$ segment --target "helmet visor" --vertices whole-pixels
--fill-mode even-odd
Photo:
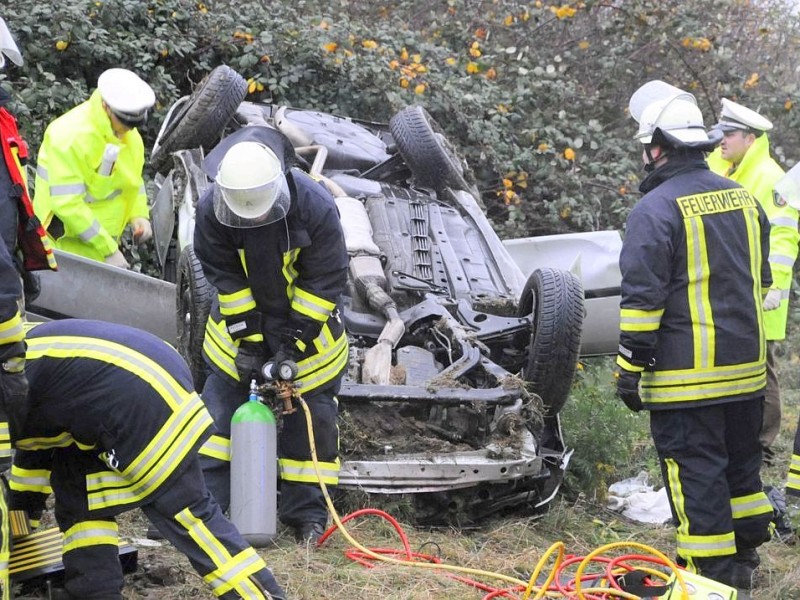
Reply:
[[[636,122],[640,122],[644,111],[647,107],[656,102],[665,102],[677,98],[690,101],[696,104],[696,100],[692,94],[676,87],[659,80],[653,80],[643,85],[634,92],[629,101],[629,111],[631,115]]]
[[[290,192],[285,176],[281,176],[261,186],[254,188],[241,189],[225,187],[217,183],[214,190],[213,202],[215,215],[222,224],[237,228],[252,228],[267,225],[284,218],[288,212],[290,205]]]
[[[23,66],[23,58],[3,18],[0,16],[0,68],[4,67],[6,57],[18,66]]]

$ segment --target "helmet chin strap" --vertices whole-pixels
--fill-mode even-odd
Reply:
[[[652,157],[650,146],[645,145],[644,152],[648,160],[644,167],[645,172],[650,173],[654,171],[656,167],[656,162],[662,158],[666,157],[667,155],[662,146],[660,156],[656,159]]]

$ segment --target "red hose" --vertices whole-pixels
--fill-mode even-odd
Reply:
[[[400,538],[402,549],[382,548],[369,548],[372,552],[411,562],[441,563],[441,559],[433,555],[412,551],[408,538],[397,520],[384,511],[371,508],[365,508],[353,512],[340,519],[342,524],[363,516],[377,516],[390,523]],[[646,555],[630,554],[612,558],[597,556],[591,561],[605,566],[599,573],[582,575],[581,583],[596,580],[607,581],[610,589],[622,590],[616,580],[620,576],[613,571],[623,570],[632,571],[635,567],[627,563],[634,561],[650,563],[661,566],[667,566],[662,560]],[[574,578],[565,580],[567,567],[583,562],[584,557],[569,554],[556,568],[556,574],[552,584],[548,587],[548,592],[557,592],[569,599],[574,592],[577,583]],[[449,578],[488,593],[481,600],[493,600],[499,598],[517,598],[516,592],[525,591],[525,587],[499,588],[462,576],[449,573],[443,573]],[[345,551],[345,557],[367,568],[373,568],[375,559],[360,550],[351,548]],[[318,547],[323,545],[338,527],[335,523],[326,530],[317,543]],[[613,597],[606,594],[584,594],[588,600],[607,600]]]

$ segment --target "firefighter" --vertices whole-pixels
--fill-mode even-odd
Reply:
[[[22,295],[21,281],[15,264],[5,244],[0,243],[0,435],[0,473],[5,472],[11,464],[12,440],[17,431],[13,416],[24,413],[27,401],[27,381],[25,371],[25,346],[23,324],[18,302]],[[6,501],[6,487],[4,482],[0,481],[0,588],[3,600],[9,599],[8,571],[9,551],[8,526],[8,511]]]
[[[25,347],[23,325],[23,287],[19,276],[24,274],[26,282],[36,281],[28,277],[27,269],[55,268],[55,261],[43,230],[35,220],[27,192],[27,182],[23,165],[27,157],[27,147],[18,132],[15,119],[5,107],[12,97],[0,87],[0,204],[0,472],[5,472],[11,464],[11,442],[18,430],[15,417],[25,413],[28,386],[25,371]],[[5,483],[0,481],[0,586],[3,600],[10,597],[8,562],[9,558],[8,518]],[[4,20],[0,17],[0,69],[4,68],[6,59],[17,65],[22,66],[22,56]]]
[[[755,548],[767,540],[772,508],[760,481],[761,448],[758,440],[766,375],[766,348],[762,312],[763,295],[772,283],[768,264],[769,224],[756,199],[738,184],[709,171],[703,155],[719,140],[708,137],[694,96],[657,80],[644,85],[631,97],[630,112],[640,125],[636,137],[642,145],[646,175],[639,189],[645,194],[630,213],[620,257],[621,281],[620,346],[617,361],[617,394],[632,411],[649,410],[651,430],[677,527],[676,537],[678,560],[699,574],[740,589],[744,598],[759,558]]]
[[[767,133],[774,125],[760,114],[733,101],[723,99],[720,120],[716,126],[724,135],[721,145],[709,157],[709,167],[715,172],[736,181],[756,197],[767,216],[771,224],[769,259],[773,282],[764,304],[765,313],[764,318],[767,343],[767,385],[765,394],[764,415],[760,436],[760,441],[766,462],[770,464],[773,457],[772,446],[780,430],[781,418],[781,400],[775,362],[775,342],[785,339],[794,262],[797,258],[800,235],[798,228],[798,211],[788,205],[785,199],[775,191],[774,186],[784,175],[784,171],[771,156]]]
[[[12,98],[9,93],[0,87],[0,236],[23,279],[25,295],[31,301],[38,293],[38,280],[33,276],[32,271],[57,268],[51,244],[42,226],[34,214],[28,192],[26,171],[24,167],[28,158],[28,146],[19,134],[15,118],[6,107]],[[22,65],[23,59],[4,21],[0,17],[0,70],[4,67],[6,58],[18,66]]]
[[[35,212],[59,249],[122,268],[129,268],[127,261],[119,249],[119,240],[126,226],[131,226],[136,244],[141,244],[153,237],[142,173],[144,162],[144,145],[137,127],[144,125],[156,98],[151,87],[134,73],[125,69],[113,68],[103,72],[98,79],[97,88],[89,99],[58,118],[47,127],[38,156],[34,203]]]
[[[177,352],[157,337],[134,328],[103,322],[77,319],[48,322],[34,326],[27,334],[27,372],[30,385],[28,414],[20,417],[15,438],[16,452],[10,480],[12,509],[25,511],[35,519],[42,511],[51,488],[55,495],[55,516],[64,538],[65,589],[72,599],[122,600],[123,577],[118,556],[118,534],[115,516],[138,506],[176,548],[182,551],[218,598],[282,599],[286,596],[263,561],[225,517],[205,487],[196,452],[211,433],[213,420],[192,385],[189,369]]]
[[[291,359],[300,367],[294,382],[311,409],[317,453],[326,485],[337,485],[339,468],[336,394],[348,359],[348,346],[338,304],[345,288],[348,260],[343,233],[333,198],[324,186],[297,168],[288,168],[287,157],[294,156],[290,143],[274,130],[256,126],[244,128],[224,139],[204,161],[204,170],[216,180],[198,203],[194,248],[207,279],[218,291],[206,328],[203,352],[210,371],[202,395],[213,416],[219,433],[201,451],[206,482],[223,507],[229,504],[230,419],[237,406],[247,399],[248,384],[269,359],[275,364]],[[281,484],[279,519],[293,528],[298,542],[316,542],[324,531],[328,513],[311,457],[303,411],[283,416],[278,448]]]

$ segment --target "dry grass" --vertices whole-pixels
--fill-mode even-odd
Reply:
[[[404,526],[413,550],[436,555],[449,564],[489,571],[527,580],[545,550],[555,541],[564,541],[568,553],[584,555],[606,543],[632,541],[650,545],[671,557],[673,546],[673,532],[669,526],[649,526],[631,522],[600,507],[557,500],[549,513],[540,518],[521,516],[493,520],[478,530],[425,530]],[[341,535],[335,535],[320,549],[313,551],[297,545],[288,531],[282,531],[272,547],[259,551],[293,600],[349,599],[360,600],[384,598],[395,600],[458,599],[481,599],[485,593],[454,580],[445,573],[383,564],[369,570],[347,559],[343,554],[350,546]],[[166,545],[159,548],[140,547],[139,551],[140,571],[128,577],[125,599],[130,600],[200,600],[213,598],[183,557]],[[754,599],[800,599],[800,553],[798,548],[771,541],[762,548],[763,566]],[[369,518],[352,524],[350,531],[357,540],[371,548],[401,548],[393,529],[383,521]],[[175,565],[179,580],[168,586],[153,586],[147,574],[165,565]],[[147,523],[139,515],[124,525],[130,535],[143,536]],[[483,579],[485,583],[502,587],[502,582]]]
[[[522,514],[489,520],[479,529],[463,530],[448,529],[430,530],[403,525],[413,550],[439,556],[445,563],[500,573],[526,581],[545,550],[555,541],[563,541],[569,553],[584,555],[607,543],[625,541],[645,543],[672,557],[674,547],[673,532],[669,526],[651,526],[631,522],[597,505],[581,501],[572,503],[562,498],[555,501],[547,514],[538,518]],[[327,599],[372,600],[480,599],[486,594],[455,580],[444,573],[387,565],[366,569],[343,556],[349,544],[337,533],[319,550],[311,551],[296,544],[288,531],[282,531],[272,547],[259,551],[293,600],[323,600]],[[126,578],[125,600],[211,600],[213,596],[181,554],[165,544],[160,547],[139,547],[139,570]],[[773,540],[761,547],[762,565],[753,597],[757,600],[800,600],[800,546],[789,546]],[[766,483],[782,488],[791,451],[800,402],[800,360],[795,353],[786,353],[781,370],[786,411],[782,431],[777,443],[778,460],[761,474]],[[370,518],[348,524],[354,537],[368,547],[401,548],[400,543],[393,529],[383,521]],[[145,518],[137,511],[120,518],[122,534],[130,538],[144,538],[147,525]],[[407,513],[396,506],[391,510],[400,518]],[[502,582],[485,580],[489,584],[502,586]]]

